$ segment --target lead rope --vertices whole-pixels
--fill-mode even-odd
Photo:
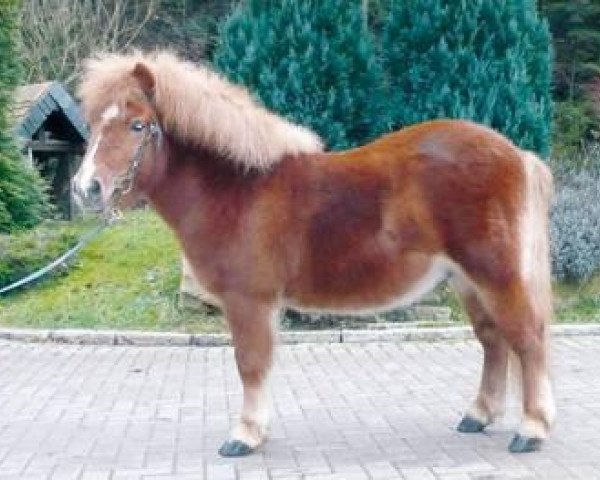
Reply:
[[[0,288],[0,296],[11,291],[31,283],[47,274],[68,260],[73,256],[106,228],[122,218],[122,214],[116,206],[123,195],[128,194],[132,189],[145,149],[150,142],[161,133],[158,126],[155,122],[151,122],[145,129],[144,137],[138,146],[126,173],[115,181],[115,187],[107,204],[107,208],[101,218],[101,223],[83,235],[76,244],[60,256],[45,266],[19,280],[4,287]]]

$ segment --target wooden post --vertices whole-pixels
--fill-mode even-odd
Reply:
[[[67,157],[67,178],[66,180],[68,184],[68,210],[67,212],[68,220],[72,220],[74,213],[73,208],[72,183],[75,155],[74,153],[69,153]]]

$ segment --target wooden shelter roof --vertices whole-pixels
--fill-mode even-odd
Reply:
[[[25,139],[31,139],[51,114],[58,111],[62,112],[84,142],[88,136],[88,128],[76,102],[61,84],[57,82],[46,82],[19,86],[15,91],[15,97],[12,112],[16,135]]]

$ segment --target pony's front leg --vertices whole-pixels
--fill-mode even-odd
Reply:
[[[272,360],[274,340],[274,320],[278,311],[273,302],[258,301],[240,296],[229,298],[223,302],[224,309],[231,331],[235,352],[235,358],[243,386],[243,405],[240,419],[231,432],[230,437],[220,448],[219,453],[223,456],[242,456],[250,454],[266,439],[269,417],[269,405],[267,391],[267,379]]]

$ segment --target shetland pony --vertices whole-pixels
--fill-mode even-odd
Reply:
[[[556,415],[547,364],[547,326],[552,314],[547,227],[552,178],[548,169],[539,159],[488,128],[465,121],[438,120],[409,127],[359,148],[341,152],[325,152],[319,136],[260,107],[246,91],[205,68],[188,64],[167,53],[151,54],[106,55],[89,60],[78,92],[91,127],[90,146],[74,181],[76,194],[97,210],[107,210],[114,202],[125,208],[145,198],[175,232],[200,284],[221,304],[230,328],[243,389],[243,406],[239,422],[219,451],[224,456],[247,455],[265,441],[268,422],[267,379],[274,347],[274,322],[283,307],[309,311],[362,312],[408,305],[443,280],[449,279],[464,302],[485,355],[479,392],[457,428],[462,432],[480,432],[503,412],[509,352],[514,351],[522,372],[523,419],[508,448],[514,453],[538,449]]]

